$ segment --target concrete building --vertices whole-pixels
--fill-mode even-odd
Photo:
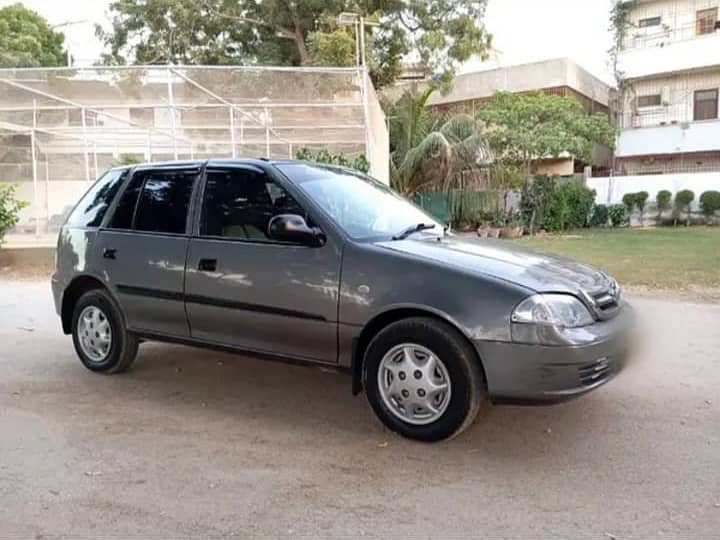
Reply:
[[[512,66],[458,75],[455,79],[451,91],[445,95],[437,92],[431,96],[430,103],[436,112],[463,112],[474,114],[478,108],[489,101],[497,91],[505,91],[513,93],[526,93],[540,91],[554,95],[575,97],[589,114],[596,113],[610,114],[611,87],[569,59],[554,59],[545,61]],[[566,176],[582,172],[585,165],[568,154],[554,158],[536,160],[533,173]],[[608,148],[597,145],[593,163],[600,168],[610,168],[612,157]]]
[[[720,83],[720,23],[718,19],[720,0],[634,0],[622,2],[628,10],[628,19],[618,56],[618,71],[621,77],[618,121],[621,132],[616,151],[615,172],[621,175],[644,175],[720,171],[720,124],[718,106]]]

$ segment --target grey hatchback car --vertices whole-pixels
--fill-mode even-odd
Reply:
[[[347,169],[302,161],[215,160],[140,165],[109,170],[94,184],[75,207],[60,231],[52,286],[57,312],[83,364],[92,371],[115,374],[129,368],[142,341],[155,340],[240,352],[260,357],[334,368],[351,373],[353,393],[364,391],[375,413],[387,427],[407,437],[431,442],[456,435],[471,423],[482,406],[490,402],[557,402],[592,391],[612,378],[624,364],[632,315],[614,279],[588,265],[519,248],[501,241],[462,238],[376,180]]]

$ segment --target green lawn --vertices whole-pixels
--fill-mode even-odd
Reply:
[[[625,285],[664,289],[686,290],[698,288],[720,289],[720,228],[692,227],[650,229],[592,229],[576,231],[567,234],[544,237],[526,237],[516,241],[534,248],[567,256],[590,263],[608,271]]]

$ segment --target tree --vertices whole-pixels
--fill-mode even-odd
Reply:
[[[603,144],[609,147],[614,147],[616,132],[609,122],[608,117],[602,114],[588,115],[576,99],[545,94],[541,92],[530,94],[514,94],[506,92],[498,92],[489,103],[480,108],[478,115],[487,127],[487,137],[491,147],[499,157],[523,164],[528,178],[531,173],[531,162],[537,158],[554,157],[568,153],[585,162],[591,162],[595,143]]]
[[[391,165],[391,184],[395,190],[407,195],[413,195],[424,188],[433,187],[447,188],[457,179],[460,173],[477,168],[489,159],[489,151],[477,121],[468,115],[458,115],[447,117],[435,117],[427,106],[427,102],[434,89],[428,89],[420,93],[406,92],[392,108],[390,116]]]
[[[0,8],[0,67],[50,67],[66,65],[66,52],[64,48],[64,34],[53,31],[46,19],[19,3]]]
[[[492,40],[481,22],[487,0],[430,0],[422,2],[411,0],[308,0],[298,1],[275,0],[116,0],[109,5],[112,16],[111,28],[106,31],[99,26],[96,30],[108,49],[103,61],[112,64],[144,63],[207,64],[247,64],[351,66],[355,64],[355,40],[352,27],[338,27],[337,16],[343,12],[353,12],[376,21],[378,26],[366,28],[368,63],[373,80],[379,85],[389,84],[400,74],[402,57],[412,54],[436,73],[446,78],[451,76],[459,64],[475,54],[484,56]]]
[[[702,193],[699,200],[701,209],[708,222],[712,219],[716,212],[720,210],[720,191],[714,190],[709,190]]]
[[[640,191],[635,194],[635,204],[639,210],[641,227],[644,223],[644,213],[649,195],[648,191]]]

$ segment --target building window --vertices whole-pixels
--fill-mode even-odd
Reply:
[[[659,16],[655,17],[647,18],[639,20],[639,27],[642,28],[650,27],[655,26],[659,26],[661,23],[662,18]]]
[[[643,108],[660,106],[662,103],[662,98],[660,94],[649,95],[639,96],[637,99],[637,104],[638,108]]]
[[[697,11],[696,20],[696,34],[701,35],[713,33],[715,31],[718,18],[718,8],[711,8]]]
[[[703,120],[718,119],[718,89],[706,90],[696,91],[694,95],[694,120],[696,121]]]

